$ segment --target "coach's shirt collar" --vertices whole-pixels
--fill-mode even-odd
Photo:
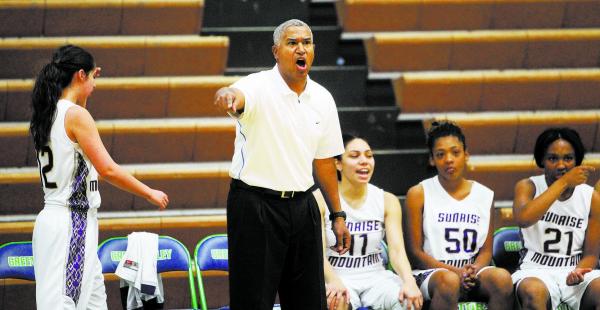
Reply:
[[[276,89],[283,95],[287,96],[290,95],[298,96],[287,84],[281,75],[278,69],[278,65],[276,64],[270,71],[275,84]],[[304,90],[299,96],[310,96],[314,87],[314,82],[307,76],[306,86]]]

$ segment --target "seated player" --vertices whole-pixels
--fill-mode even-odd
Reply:
[[[340,198],[342,209],[346,214],[346,223],[352,238],[350,250],[342,256],[327,246],[325,252],[325,275],[329,309],[348,309],[348,300],[353,310],[359,307],[370,307],[374,309],[422,309],[422,296],[416,284],[406,255],[402,233],[402,213],[397,197],[369,183],[373,173],[375,164],[372,151],[366,140],[349,135],[343,135],[345,152],[336,158],[336,165],[338,172]],[[324,218],[326,238],[324,244],[333,245],[336,239],[331,230],[332,223],[320,192],[315,193]],[[386,235],[391,265],[398,274],[388,271],[383,264],[381,254],[383,250],[381,242]]]
[[[600,195],[590,186],[585,184],[594,167],[581,165],[585,153],[585,149],[577,132],[568,128],[551,128],[544,131],[536,140],[534,155],[537,166],[544,170],[544,174],[523,179],[516,184],[513,207],[514,219],[521,229],[524,249],[521,254],[521,264],[512,277],[515,284],[518,300],[523,309],[555,309],[561,301],[567,304],[573,309],[600,309],[600,271],[596,270],[600,246]]]
[[[430,154],[430,164],[436,168],[438,174],[408,189],[405,212],[404,232],[407,242],[407,250],[417,282],[425,299],[430,301],[430,309],[457,309],[458,301],[487,301],[489,309],[512,309],[514,297],[510,274],[504,269],[489,266],[492,254],[493,210],[493,191],[477,182],[465,178],[465,170],[469,156],[464,135],[458,126],[450,122],[434,122],[428,133],[428,146]]]

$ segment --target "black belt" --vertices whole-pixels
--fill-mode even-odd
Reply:
[[[298,198],[309,192],[310,192],[314,189],[314,185],[309,188],[308,190],[304,191],[278,191],[266,188],[249,185],[238,179],[232,179],[231,186],[233,188],[239,188],[249,190],[263,194],[276,197],[282,199],[289,199]]]

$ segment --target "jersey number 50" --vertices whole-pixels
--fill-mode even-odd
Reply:
[[[445,240],[452,244],[444,249],[449,253],[460,253],[461,247],[465,253],[471,253],[475,251],[477,238],[477,231],[473,229],[464,229],[462,232],[462,241],[461,238],[460,228],[445,228]]]

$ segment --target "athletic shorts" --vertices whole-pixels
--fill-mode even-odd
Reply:
[[[106,296],[103,276],[100,262],[97,255],[98,239],[98,232],[97,209],[90,209],[87,213],[84,248],[76,252],[84,257],[82,274],[79,286],[79,298],[77,303],[67,295],[67,281],[73,283],[73,276],[67,275],[67,263],[69,256],[71,236],[74,234],[71,226],[72,218],[68,207],[46,206],[36,218],[33,235],[33,251],[36,282],[36,301],[38,309],[75,310],[85,310],[107,309]]]
[[[388,270],[377,270],[367,272],[343,274],[338,274],[349,292],[350,302],[354,310],[360,307],[370,307],[373,309],[404,309],[398,298],[402,284],[402,281],[399,276]]]
[[[562,302],[568,305],[572,309],[579,309],[580,302],[587,287],[592,281],[600,276],[600,270],[593,270],[584,275],[584,281],[574,286],[567,286],[566,281],[567,275],[574,269],[554,268],[538,268],[534,269],[517,270],[512,276],[513,283],[516,285],[516,291],[522,280],[529,277],[539,278],[545,285],[548,290],[551,300],[553,310]]]
[[[413,274],[416,280],[417,285],[420,289],[423,296],[424,300],[431,300],[431,296],[429,292],[429,282],[433,274],[438,271],[443,270],[449,271],[445,268],[432,268],[434,269],[420,270],[413,270]],[[493,266],[487,266],[480,269],[476,275],[479,275],[483,271],[489,268],[493,268]]]

